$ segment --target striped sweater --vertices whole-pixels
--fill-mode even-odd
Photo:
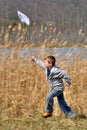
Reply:
[[[40,61],[40,60],[35,58],[34,60],[37,65],[38,65],[45,70],[45,71],[47,78],[50,90],[56,89],[59,90],[63,91],[64,90],[64,86],[63,79],[65,79],[65,81],[69,84],[71,84],[71,80],[68,74],[63,70],[59,67],[55,66],[53,66],[50,72],[49,76],[47,76],[47,69],[44,63],[45,62]]]

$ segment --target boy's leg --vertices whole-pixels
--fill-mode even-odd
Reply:
[[[53,98],[61,94],[62,92],[62,91],[54,89],[47,95],[47,101],[46,112],[43,114],[41,115],[45,118],[50,117],[52,116],[53,108],[54,101]]]
[[[53,112],[53,106],[54,102],[53,98],[61,94],[62,92],[62,91],[54,89],[47,95],[46,103],[47,102],[46,108],[46,112]]]
[[[72,110],[67,104],[64,98],[63,92],[62,94],[58,95],[57,97],[59,104],[59,105],[61,109],[67,116],[74,117],[76,116],[76,113],[72,111]]]

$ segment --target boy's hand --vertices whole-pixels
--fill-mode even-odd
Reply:
[[[71,84],[67,83],[66,82],[66,86],[69,87],[70,87]]]
[[[35,57],[33,56],[31,56],[31,60],[34,61],[35,59]]]

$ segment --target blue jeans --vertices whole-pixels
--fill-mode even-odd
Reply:
[[[63,92],[61,90],[53,89],[47,96],[47,103],[46,108],[46,112],[53,112],[53,106],[54,102],[53,98],[56,97],[57,97],[59,105],[61,109],[64,113],[64,114],[69,116],[74,117],[76,116],[75,112],[72,111],[72,110],[67,104],[64,98]]]

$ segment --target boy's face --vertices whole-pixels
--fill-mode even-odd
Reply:
[[[47,60],[45,60],[44,63],[46,67],[46,68],[51,69],[52,67],[52,63]]]

